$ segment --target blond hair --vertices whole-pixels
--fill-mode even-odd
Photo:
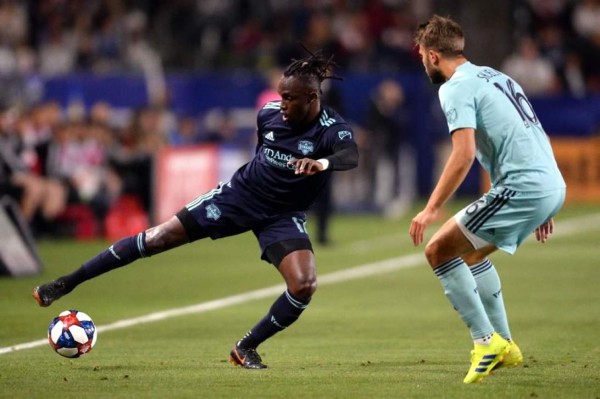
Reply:
[[[463,55],[465,40],[461,26],[456,22],[449,18],[445,18],[434,14],[427,22],[420,25],[415,32],[414,39],[415,43],[423,48],[430,49],[440,52],[443,56],[459,56]]]

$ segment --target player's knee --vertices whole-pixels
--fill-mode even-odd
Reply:
[[[315,276],[310,276],[300,276],[293,281],[288,287],[289,292],[296,297],[304,299],[308,299],[312,297],[316,291],[317,287],[317,280]]]
[[[467,265],[471,266],[480,263],[485,259],[486,259],[486,256],[481,254],[476,251],[473,251],[473,252],[466,254],[461,255],[461,257]]]
[[[188,242],[186,234],[184,229],[180,222],[175,218],[173,218],[168,221],[160,225],[146,229],[145,244],[147,252],[152,255],[174,248]]]
[[[433,240],[428,242],[425,248],[425,256],[427,260],[431,267],[439,266],[440,260],[440,246],[438,242]]]
[[[165,250],[166,246],[166,241],[164,232],[162,232],[156,226],[146,230],[145,241],[145,246],[148,253],[153,255],[161,252]]]

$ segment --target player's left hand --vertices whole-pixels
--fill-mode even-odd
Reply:
[[[323,165],[319,161],[308,158],[303,158],[301,159],[293,159],[288,162],[288,165],[292,165],[295,167],[293,172],[297,175],[301,174],[302,175],[310,176],[323,171]]]
[[[535,234],[536,240],[542,243],[544,243],[548,240],[550,235],[554,232],[554,223],[553,218],[551,218],[545,222],[541,225],[535,229]]]

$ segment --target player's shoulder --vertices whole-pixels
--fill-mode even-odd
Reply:
[[[343,117],[334,109],[330,107],[323,107],[319,116],[319,120],[318,125],[323,134],[331,138],[336,141],[341,140],[354,140],[353,130],[351,124],[345,121]]]
[[[487,67],[483,67],[472,64],[469,61],[468,63],[461,65],[455,72],[449,80],[442,84],[439,91],[439,95],[441,99],[447,98],[451,98],[455,96],[474,95],[478,91],[478,87],[484,82],[482,75],[488,73],[492,73],[493,70],[490,67],[488,72]]]
[[[447,81],[440,86],[438,93],[440,100],[444,100],[451,99],[457,96],[460,96],[461,92],[464,93],[463,87],[465,86],[462,79],[458,79],[453,76],[453,78]]]
[[[279,116],[280,116],[281,101],[270,101],[265,103],[258,113],[257,118],[260,121],[267,121]]]
[[[349,125],[340,114],[333,108],[328,106],[324,106],[321,110],[319,117],[319,126],[326,129],[327,128],[342,125]]]
[[[487,83],[493,82],[499,78],[507,75],[491,67],[476,65],[469,62],[460,66],[450,80],[447,81],[449,87],[454,87],[459,85],[464,86],[464,85],[477,86],[484,85]]]

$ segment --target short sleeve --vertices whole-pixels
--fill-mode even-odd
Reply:
[[[450,133],[458,129],[465,128],[471,128],[476,129],[476,116],[475,97],[473,89],[464,82],[459,82],[447,81],[440,89],[438,93],[442,109],[445,115],[448,127]]]
[[[331,150],[339,143],[350,142],[355,143],[354,133],[351,126],[346,123],[340,123],[327,128],[327,132],[325,136],[328,149]]]

